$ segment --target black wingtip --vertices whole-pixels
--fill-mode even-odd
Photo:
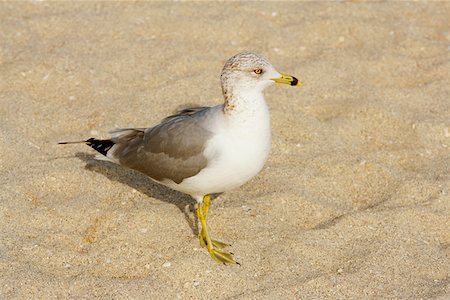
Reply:
[[[116,144],[111,140],[100,140],[93,138],[91,138],[85,141],[85,143],[89,146],[93,148],[93,149],[106,156],[108,151]]]
[[[87,141],[85,140],[81,141],[65,141],[59,142],[57,143],[61,145],[66,144],[72,144],[83,143],[87,143]]]

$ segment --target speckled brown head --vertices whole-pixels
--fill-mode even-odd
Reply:
[[[294,86],[302,85],[295,77],[278,72],[266,58],[254,52],[242,52],[235,55],[226,62],[221,73],[221,80],[223,93],[226,99],[233,97],[233,95],[250,90],[257,91],[261,91],[268,86],[275,82],[288,84]]]

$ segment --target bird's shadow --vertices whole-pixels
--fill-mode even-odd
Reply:
[[[119,165],[106,161],[96,160],[93,155],[85,154],[87,153],[78,152],[75,156],[86,163],[85,168],[87,170],[99,173],[111,180],[125,184],[150,197],[175,205],[183,214],[186,221],[194,234],[199,235],[198,222],[195,212],[195,203],[191,197],[154,182],[147,176],[137,171],[125,168]]]

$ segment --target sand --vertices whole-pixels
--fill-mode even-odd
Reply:
[[[362,3],[321,2],[243,3],[51,3],[37,2],[1,2],[0,7],[0,299],[90,298],[113,299],[444,299],[450,297],[449,269],[450,221],[450,6],[448,2]],[[272,114],[273,148],[263,172],[240,188],[223,194],[213,201],[209,222],[213,237],[232,243],[232,250],[242,266],[217,265],[199,245],[191,198],[158,185],[138,173],[92,159],[94,151],[84,145],[58,146],[57,141],[109,136],[108,130],[118,127],[149,127],[184,104],[213,105],[222,102],[219,75],[225,59],[243,50],[257,51],[270,59],[279,71],[298,76],[305,85],[301,88],[278,86],[267,89],[266,98]]]

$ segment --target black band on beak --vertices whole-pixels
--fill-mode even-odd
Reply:
[[[293,80],[291,81],[290,85],[292,86],[296,86],[298,83],[298,79],[296,77],[292,77]]]

